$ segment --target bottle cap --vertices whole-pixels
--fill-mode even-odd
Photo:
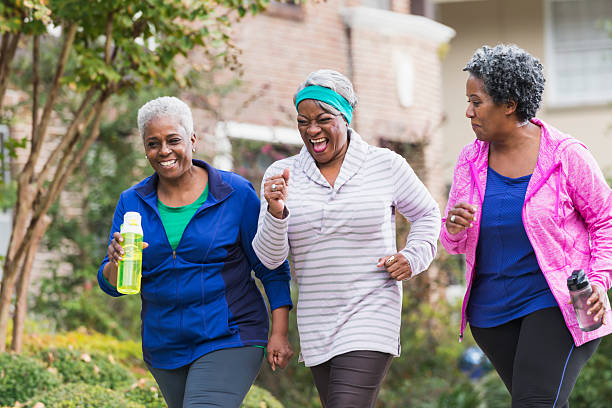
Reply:
[[[130,211],[124,214],[123,223],[120,230],[121,233],[133,232],[139,234],[143,235],[141,224],[141,215],[137,212]]]
[[[574,291],[582,289],[589,285],[588,278],[582,269],[572,271],[571,276],[567,278],[567,286],[570,291]]]

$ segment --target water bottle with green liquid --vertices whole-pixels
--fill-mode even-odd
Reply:
[[[124,294],[135,294],[140,293],[142,264],[143,236],[143,231],[141,225],[141,215],[137,212],[126,212],[124,215],[124,220],[121,226],[120,232],[123,238],[122,247],[124,251],[124,255],[119,263],[117,282],[117,291]]]

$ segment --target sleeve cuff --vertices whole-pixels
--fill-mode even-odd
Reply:
[[[111,296],[116,297],[123,296],[124,294],[118,292],[116,288],[116,286],[114,286],[107,280],[102,271],[103,271],[104,265],[99,269],[98,273],[98,277],[97,275],[99,285],[102,290],[103,291],[107,294]]]
[[[444,225],[443,227],[442,225],[442,232],[447,241],[454,242],[459,242],[466,238],[467,232],[467,228],[462,231],[456,234],[450,234]]]
[[[264,221],[271,226],[273,226],[279,228],[286,228],[288,225],[290,214],[287,208],[286,209],[285,207],[286,215],[283,219],[279,219],[273,216],[269,211],[265,211],[265,214]]]
[[[290,289],[290,285],[288,280],[272,280],[274,281],[269,281],[263,284],[269,301],[271,310],[277,309],[277,308],[285,306],[289,306],[290,311],[293,307],[293,304],[291,298]]]

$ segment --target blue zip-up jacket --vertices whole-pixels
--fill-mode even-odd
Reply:
[[[273,271],[264,267],[255,254],[251,244],[256,232],[260,206],[260,202],[251,184],[244,178],[234,173],[217,170],[203,161],[193,160],[194,164],[208,170],[209,196],[189,222],[175,251],[170,247],[157,207],[157,189],[158,175],[154,174],[122,193],[115,210],[109,244],[115,231],[119,231],[125,211],[136,211],[141,214],[144,239],[150,246],[143,251],[141,294],[142,303],[141,320],[142,344],[144,361],[156,368],[173,369],[186,365],[205,354],[215,350],[249,345],[266,346],[268,338],[268,313],[264,300],[251,275],[251,269],[262,282],[272,310],[284,306],[292,306],[289,285],[290,275],[288,261]],[[98,270],[98,281],[102,290],[112,296],[122,296],[103,276],[103,268],[109,262],[107,254]]]

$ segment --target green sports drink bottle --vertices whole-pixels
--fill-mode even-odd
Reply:
[[[123,238],[122,248],[124,249],[123,259],[119,262],[119,267],[117,281],[117,291],[124,294],[135,294],[140,293],[142,264],[143,231],[141,225],[141,215],[137,212],[125,212],[124,219],[120,232]]]

